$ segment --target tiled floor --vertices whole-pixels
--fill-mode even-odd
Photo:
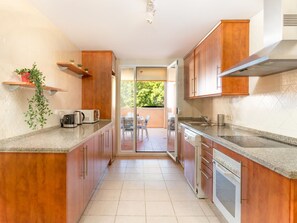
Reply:
[[[193,223],[218,223],[220,222],[206,200],[197,199],[185,181],[181,167],[177,165],[171,160],[167,158],[161,159],[117,159],[109,168],[103,180],[95,192],[80,222],[81,223]]]
[[[143,138],[140,131],[139,135],[140,134],[137,140],[137,151],[154,152],[163,152],[167,151],[167,129],[161,128],[148,128],[148,136],[150,137],[146,137],[146,134],[144,130],[143,134]],[[123,134],[121,134],[121,149],[124,150],[132,150],[133,148],[133,134],[130,133],[132,132],[125,132],[123,136]]]

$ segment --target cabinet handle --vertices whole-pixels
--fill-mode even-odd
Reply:
[[[207,162],[208,165],[210,163],[207,159],[202,156],[199,156],[206,162]]]
[[[217,66],[217,74],[216,81],[217,89],[221,88],[221,85],[219,85],[219,78],[220,80],[219,74],[219,70],[222,68],[219,66]]]
[[[206,144],[202,142],[201,143],[202,145],[208,148],[209,148],[211,147]]]
[[[207,179],[208,180],[211,178],[207,176],[207,174],[200,169],[201,172]]]

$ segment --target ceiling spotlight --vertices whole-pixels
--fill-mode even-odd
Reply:
[[[154,0],[147,0],[146,16],[146,21],[150,24],[152,24],[154,17],[156,11],[155,6]]]

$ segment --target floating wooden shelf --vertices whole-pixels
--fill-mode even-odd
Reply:
[[[12,91],[13,91],[19,88],[20,87],[31,88],[35,88],[35,85],[31,83],[25,82],[2,82],[2,84],[7,85],[9,86],[9,90]],[[55,93],[59,91],[60,92],[65,92],[65,90],[58,88],[47,86],[43,86],[43,89],[49,92],[50,95],[54,95]]]
[[[75,73],[79,75],[85,76],[86,77],[91,76],[90,74],[79,67],[78,67],[75,65],[74,64],[65,62],[66,63],[62,62],[58,62],[57,65],[61,68],[59,69],[64,70],[68,69]]]

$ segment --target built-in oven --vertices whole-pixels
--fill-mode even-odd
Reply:
[[[228,222],[233,223],[241,223],[241,163],[235,160],[221,152],[215,149],[214,148],[213,175],[213,199],[214,203],[224,216]]]

